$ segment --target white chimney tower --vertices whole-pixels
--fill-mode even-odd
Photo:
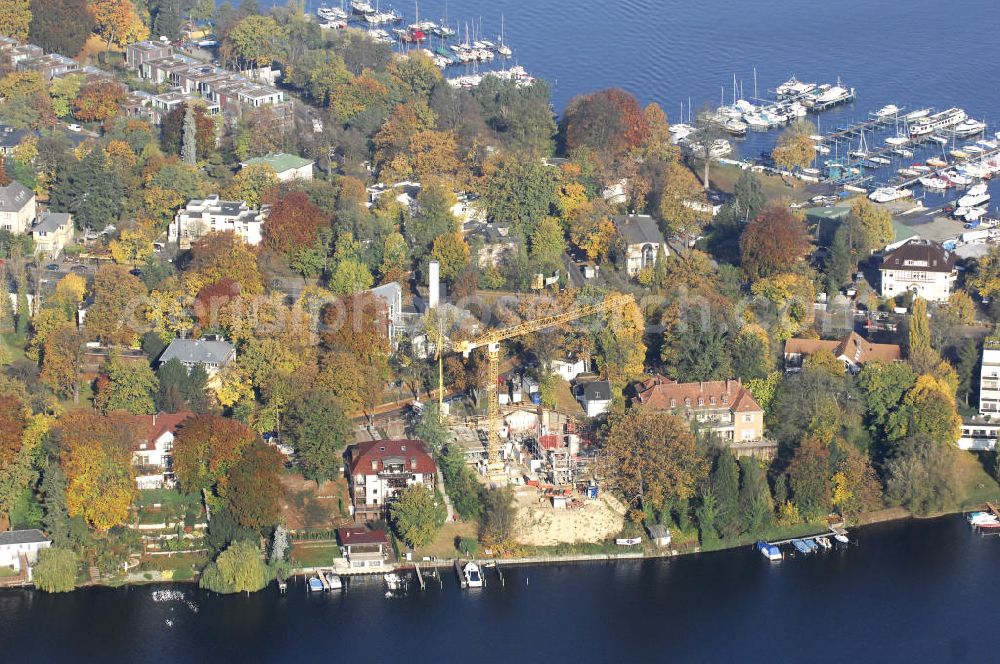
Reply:
[[[439,303],[439,262],[435,260],[429,262],[429,282],[428,309],[437,307]]]

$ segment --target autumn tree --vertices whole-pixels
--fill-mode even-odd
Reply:
[[[218,282],[224,279],[230,279],[239,284],[241,293],[248,295],[257,295],[264,291],[263,279],[253,249],[236,237],[234,233],[227,231],[207,234],[193,243],[191,249],[191,260],[188,271],[185,275],[188,281],[203,284]]]
[[[684,500],[693,496],[697,485],[707,474],[706,461],[696,452],[695,439],[686,422],[680,418],[666,413],[634,408],[624,414],[612,416],[604,444],[605,470],[612,485],[623,493],[629,505],[634,508],[651,507],[662,510],[669,500]]]
[[[832,478],[833,489],[832,503],[841,514],[851,518],[863,513],[878,509],[882,503],[882,488],[877,475],[867,455],[850,444],[837,443],[837,451],[840,458],[836,465],[836,471]]]
[[[690,169],[680,162],[671,162],[667,167],[664,186],[660,196],[659,212],[666,228],[671,234],[677,235],[687,241],[697,236],[710,219],[709,206],[703,189]]]
[[[816,154],[815,146],[811,136],[817,132],[814,125],[807,121],[799,121],[794,123],[781,133],[772,152],[772,157],[776,165],[780,168],[791,170],[798,168],[806,168],[811,164]]]
[[[831,475],[829,464],[829,449],[818,437],[809,436],[800,443],[788,467],[788,475],[794,503],[800,515],[807,521],[821,517],[829,512],[832,498]]]
[[[425,546],[433,540],[437,532],[444,523],[446,515],[444,503],[433,489],[419,484],[415,484],[402,491],[390,505],[390,516],[394,530],[412,549]]]
[[[645,328],[642,314],[634,300],[629,299],[620,309],[608,313],[606,325],[601,326],[597,335],[597,353],[602,371],[613,384],[621,389],[629,379],[642,373],[646,352],[643,336]]]
[[[438,236],[434,241],[430,256],[440,263],[440,277],[448,282],[454,280],[461,270],[469,264],[470,256],[470,249],[461,232],[456,231]]]
[[[280,516],[282,492],[280,477],[284,462],[282,455],[275,447],[268,445],[259,439],[244,447],[240,456],[229,468],[224,481],[219,488],[219,494],[227,503],[229,510],[241,525],[258,530],[276,525]]]
[[[224,195],[231,200],[245,201],[247,205],[256,208],[261,204],[268,192],[278,185],[279,181],[273,168],[270,164],[262,163],[252,163],[242,168],[225,190]]]
[[[319,230],[330,225],[330,218],[312,203],[306,193],[299,191],[293,191],[281,197],[273,203],[271,210],[263,226],[263,239],[266,246],[275,252],[288,255],[315,244]]]
[[[242,456],[244,450],[259,438],[254,431],[243,424],[234,420],[212,415],[197,415],[183,422],[175,438],[173,458],[175,471],[183,489],[188,492],[209,488],[224,479],[231,468]]]
[[[165,115],[161,121],[160,130],[160,139],[164,152],[173,155],[180,155],[183,147],[184,127],[189,107],[193,113],[197,159],[205,161],[215,148],[216,144],[217,129],[214,121],[208,113],[204,104],[196,101],[191,101],[180,104]],[[236,200],[246,200],[241,197]]]
[[[78,399],[82,368],[83,346],[86,339],[73,325],[65,325],[52,331],[46,338],[41,356],[42,362],[41,380],[57,394],[67,398],[72,397],[75,403]]]
[[[120,105],[125,100],[125,90],[121,84],[114,80],[102,78],[84,84],[76,98],[72,103],[73,113],[76,118],[85,122],[102,122],[114,117],[119,113]]]
[[[32,13],[29,0],[8,0],[0,5],[0,35],[11,37],[22,42],[28,40],[29,28],[32,19]]]
[[[69,411],[57,424],[61,465],[67,477],[66,500],[69,516],[82,516],[89,525],[101,531],[123,524],[128,519],[130,508],[137,492],[132,464],[132,447],[140,435],[134,422],[127,416],[118,415],[102,416],[88,411]]]
[[[772,205],[764,208],[758,216],[748,224],[740,240],[740,264],[747,278],[754,280],[791,270],[809,251],[811,243],[803,220],[782,205]]]
[[[90,7],[95,23],[96,32],[107,40],[107,48],[109,52],[112,44],[122,47],[134,42],[146,39],[149,35],[148,28],[140,17],[132,0],[90,0]]]
[[[895,234],[892,224],[892,217],[888,210],[872,203],[865,195],[852,199],[850,217],[857,222],[863,239],[864,253],[868,253],[881,250],[894,240]]]
[[[104,343],[118,345],[130,345],[136,340],[142,320],[142,315],[138,308],[147,292],[145,286],[139,278],[131,274],[126,266],[116,265],[104,265],[97,270],[91,290],[95,303],[89,308],[85,321],[85,329],[90,337],[99,339]]]
[[[635,97],[620,89],[614,88],[576,97],[570,101],[563,115],[561,127],[567,152],[585,146],[610,159],[618,158],[628,150],[644,145],[648,134],[643,111]]]
[[[931,345],[930,323],[928,318],[926,300],[916,296],[912,306],[911,314],[908,320],[908,338],[907,349],[908,355],[914,358],[919,358],[933,351]]]

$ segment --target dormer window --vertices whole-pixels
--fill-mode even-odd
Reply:
[[[407,451],[405,450],[407,449],[405,445],[403,445],[401,446],[401,451],[403,452]]]
[[[690,407],[691,403],[691,401],[689,397],[686,397],[684,401],[684,403],[686,407]]]
[[[670,407],[672,408],[676,407],[676,399],[672,398],[670,400]]]
[[[703,397],[699,397],[698,400],[698,406],[704,406],[704,399]]]
[[[714,406],[715,405],[716,405],[717,400],[715,396],[711,396],[710,399],[710,405]]]

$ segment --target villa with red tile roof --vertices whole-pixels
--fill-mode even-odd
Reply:
[[[136,430],[142,433],[133,442],[132,463],[136,470],[136,482],[139,489],[155,489],[173,486],[175,482],[172,461],[172,451],[175,434],[179,426],[187,419],[192,416],[192,412],[162,413],[152,415],[136,416],[134,419],[137,425]]]
[[[434,489],[437,470],[434,460],[424,443],[418,440],[380,440],[365,442],[349,446],[345,452],[348,474],[348,480],[355,521],[376,520],[384,517],[388,505],[401,491],[414,484],[421,484]]]
[[[748,389],[738,380],[678,383],[662,375],[654,375],[635,386],[635,401],[650,408],[667,411],[686,417],[694,426],[714,432],[723,440],[733,444],[763,439],[764,412]]]
[[[844,363],[845,370],[856,374],[869,361],[881,361],[887,363],[902,361],[901,347],[896,344],[879,344],[870,342],[857,333],[852,331],[841,340],[828,340],[791,338],[786,341],[784,351],[785,370],[791,372],[801,370],[805,358],[822,350],[827,350]]]

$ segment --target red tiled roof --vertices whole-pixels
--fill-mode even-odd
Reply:
[[[437,469],[434,461],[424,443],[420,440],[408,439],[406,440],[387,440],[369,441],[353,445],[348,448],[349,467],[352,475],[372,473],[372,463],[374,462],[376,472],[383,472],[386,459],[402,459],[407,471],[426,475],[435,473]]]
[[[836,357],[844,356],[859,366],[871,361],[895,362],[902,359],[902,352],[900,346],[896,344],[879,344],[870,342],[857,333],[852,331],[840,341],[832,340],[804,339],[790,339],[786,341],[784,353],[791,354],[811,355],[821,350],[828,350]]]
[[[337,536],[341,544],[345,546],[350,545],[379,544],[388,544],[388,539],[386,531],[381,529],[369,530],[363,527],[346,527],[337,529]]]
[[[679,383],[674,382],[664,376],[654,376],[636,386],[636,395],[639,403],[648,405],[653,408],[668,410],[684,407],[696,410],[728,407],[734,412],[762,411],[750,392],[737,380]]]
[[[133,444],[137,450],[141,443],[153,444],[161,436],[167,432],[175,433],[180,424],[193,415],[191,412],[183,411],[176,413],[165,413],[161,412],[155,415],[135,416],[133,420],[137,423],[140,436]]]
[[[905,269],[929,272],[938,272],[951,273],[955,268],[956,258],[954,254],[945,250],[941,245],[933,242],[913,239],[904,244],[884,257],[881,270]],[[924,263],[922,265],[907,265],[908,262]]]

